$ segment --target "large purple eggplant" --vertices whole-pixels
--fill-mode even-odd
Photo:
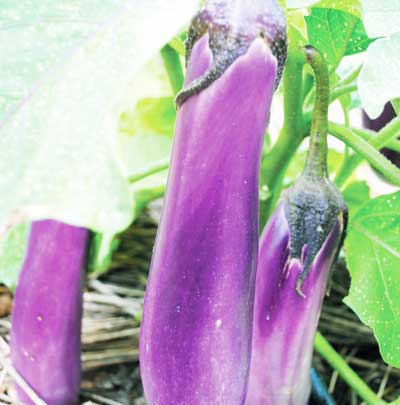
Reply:
[[[87,245],[89,233],[87,229],[77,227],[53,220],[45,220],[32,223],[27,251],[15,295],[12,316],[11,341],[11,360],[16,369],[40,398],[50,405],[74,405],[78,403],[80,385],[81,365],[80,361],[81,345],[80,341],[82,306],[82,284],[84,273]],[[20,404],[34,404],[19,387],[18,392]]]
[[[327,112],[329,100],[329,88],[328,71],[322,56],[313,48],[307,47],[305,52],[309,63],[313,68],[316,76],[317,96],[311,131],[310,144],[305,170],[292,188],[288,190],[265,228],[261,239],[256,280],[252,352],[250,375],[246,405],[304,405],[308,403],[311,386],[310,369],[313,350],[313,343],[330,269],[337,256],[343,237],[346,220],[346,207],[340,192],[328,179],[326,158],[327,150]]]
[[[179,107],[168,185],[152,261],[144,308],[140,340],[140,365],[145,394],[150,405],[240,405],[244,401],[250,360],[254,282],[258,245],[258,185],[261,151],[278,70],[285,53],[285,18],[276,1],[256,0],[243,9],[247,2],[209,1],[194,20],[189,32],[188,51],[189,57],[185,89],[176,97]]]

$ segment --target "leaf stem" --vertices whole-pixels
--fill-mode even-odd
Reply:
[[[175,97],[182,88],[184,81],[184,77],[181,63],[179,55],[174,48],[167,44],[160,51],[164,66],[167,72],[170,83],[174,95]]]
[[[326,339],[318,332],[317,332],[314,343],[314,346],[316,350],[338,373],[343,379],[363,400],[372,405],[383,405],[388,403],[377,397],[377,396],[370,388],[354,371],[338,353],[334,349]]]
[[[168,169],[170,162],[170,158],[169,158],[167,159],[166,159],[154,162],[149,166],[137,171],[136,173],[132,175],[128,178],[128,182],[132,184],[133,183],[148,177],[152,175],[165,170]]]
[[[338,83],[337,84],[335,87],[342,87],[350,84],[354,82],[357,78],[362,68],[362,64],[352,71]]]
[[[357,90],[358,88],[356,84],[350,84],[340,87],[338,87],[332,90],[330,98],[330,103],[332,103],[337,99],[340,97],[349,93],[351,93]]]
[[[378,157],[381,162],[384,162],[386,168],[388,168],[396,177],[394,184],[398,184],[400,172],[395,166],[382,155],[374,149],[380,149],[386,146],[390,146],[393,141],[397,146],[396,139],[400,134],[400,117],[396,117],[377,133],[372,131],[346,128],[338,124],[330,123],[330,129],[335,129],[337,137],[345,142],[350,146],[354,147],[339,137],[341,136],[346,136],[355,137],[372,151],[375,157]],[[362,157],[358,156],[351,156],[348,160],[342,167],[336,177],[335,182],[338,187],[343,187],[348,179],[357,167],[362,161]],[[370,159],[357,150],[358,149],[353,148],[355,150],[368,160]],[[376,168],[381,171],[381,168]]]

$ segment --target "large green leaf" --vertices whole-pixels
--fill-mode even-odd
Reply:
[[[126,96],[127,84],[144,64],[190,17],[196,9],[197,0],[153,1],[137,0],[116,8],[112,16],[61,64],[0,128],[0,190],[2,197],[0,201],[0,227],[4,226],[15,212],[28,219],[53,218],[90,228],[108,234],[122,230],[131,222],[133,214],[131,193],[126,179],[130,171],[119,154],[118,121],[121,110],[121,102]],[[20,29],[26,30],[27,22],[22,15]],[[134,105],[137,96],[134,91],[130,96]],[[12,5],[19,2],[10,2],[10,13],[16,12]],[[49,9],[57,1],[48,3]],[[2,47],[6,41],[2,41],[0,47],[3,56]],[[69,15],[65,12],[59,19]],[[91,1],[93,8],[96,1]],[[68,1],[62,3],[67,7]]]
[[[382,356],[387,363],[400,367],[400,261],[400,191],[394,194],[382,196],[372,200],[362,207],[350,221],[345,245],[346,249],[346,259],[351,276],[351,287],[349,295],[345,301],[358,315],[362,321],[373,329],[379,344]]]
[[[377,118],[383,110],[386,103],[390,100],[400,97],[400,32],[390,37],[379,39],[369,46],[366,56],[365,62],[358,79],[358,87],[361,100],[363,107],[371,118]]]
[[[354,15],[343,11],[334,9],[313,7],[309,16],[306,17],[308,35],[310,43],[322,52],[328,63],[336,68],[344,56],[364,51],[372,40],[366,35],[363,25],[360,19]]]
[[[363,181],[356,181],[351,183],[347,186],[343,192],[343,196],[346,202],[349,212],[350,218],[365,204],[369,201],[370,197],[370,191],[367,182]]]
[[[1,0],[0,5],[0,51],[1,55],[0,74],[0,121],[7,112],[12,110],[17,106],[21,99],[27,96],[36,82],[44,77],[55,66],[71,56],[71,50],[96,30],[99,24],[108,18],[124,4],[127,0],[87,0],[83,1],[73,0],[60,1],[48,0]]]

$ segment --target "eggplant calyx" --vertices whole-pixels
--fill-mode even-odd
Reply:
[[[296,284],[296,290],[299,295],[305,298],[302,288],[303,284],[310,272],[313,264],[318,254],[321,250],[336,222],[340,217],[342,213],[346,212],[346,206],[344,200],[336,186],[326,178],[313,177],[306,174],[303,174],[285,196],[285,213],[289,226],[290,236],[289,249],[290,259],[296,258],[300,260],[302,264],[302,269]]]
[[[209,38],[209,46],[213,57],[213,61],[207,72],[187,85],[176,97],[176,105],[178,109],[189,97],[199,93],[221,77],[226,70],[241,56],[245,54],[255,39],[262,37],[278,62],[278,72],[275,87],[278,86],[286,59],[287,53],[286,21],[283,11],[275,0],[251,0],[250,4],[229,0],[209,0],[203,8],[193,19],[189,28],[186,44],[186,66],[188,64],[194,45],[203,35],[208,34]]]

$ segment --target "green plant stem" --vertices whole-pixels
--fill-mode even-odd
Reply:
[[[362,69],[362,65],[361,65],[352,71],[338,83],[337,84],[335,87],[342,87],[350,84],[354,82],[357,78]]]
[[[400,141],[398,140],[393,140],[385,146],[387,147],[387,148],[398,153],[400,153]]]
[[[329,133],[345,143],[358,153],[364,158],[366,159],[390,181],[395,185],[400,186],[400,170],[394,165],[371,144],[367,142],[352,131],[351,130],[334,123],[329,123]],[[345,181],[354,170],[353,164],[351,169],[346,169],[346,174]],[[340,188],[344,183],[343,178],[340,178],[338,185]],[[349,170],[349,175],[347,172]],[[343,177],[342,173],[341,177]]]
[[[310,141],[304,173],[313,177],[323,178],[327,176],[327,144],[328,122],[329,94],[329,74],[327,65],[321,53],[311,46],[307,46],[305,50],[307,62],[312,68],[315,76],[316,88],[316,93],[315,104],[312,118],[310,134]]]
[[[167,44],[160,51],[164,66],[167,72],[170,83],[174,95],[175,97],[182,88],[184,81],[184,76],[180,59],[179,55],[174,48]]]
[[[330,123],[330,128],[335,130],[337,137],[345,142],[369,161],[369,158],[344,140],[343,136],[345,137],[356,138],[356,142],[363,143],[364,147],[368,147],[379,160],[384,163],[385,167],[395,174],[394,184],[398,184],[400,171],[395,166],[376,150],[388,146],[393,142],[397,143],[396,138],[400,136],[400,117],[397,117],[388,124],[377,133],[372,131],[355,129],[349,129],[338,124]],[[362,162],[362,158],[357,155],[348,158],[343,164],[336,177],[335,182],[338,187],[342,188],[356,168]],[[381,171],[381,168],[374,165],[377,169]],[[389,175],[388,179],[392,180]],[[374,163],[370,161],[372,165]]]
[[[356,84],[349,84],[351,85],[347,85],[340,87],[338,87],[332,90],[330,98],[330,103],[332,103],[336,100],[342,96],[353,92],[357,90],[358,88]]]
[[[388,403],[377,397],[377,396],[369,387],[349,366],[344,359],[340,356],[323,336],[318,331],[314,342],[314,346],[316,350],[338,373],[349,386],[367,403],[373,405],[382,405]]]
[[[362,64],[352,71],[338,83],[333,87],[331,94],[331,103],[341,96],[350,92],[357,90],[357,86],[355,86],[353,82],[357,79],[362,67]],[[313,98],[315,93],[315,89],[312,89],[309,93],[305,101],[305,106],[308,106],[311,102],[312,98]]]
[[[165,170],[169,168],[170,158],[166,159],[155,162],[151,165],[138,171],[134,174],[130,176],[128,180],[130,182],[128,183],[133,183],[148,177],[152,175]]]
[[[303,67],[306,62],[304,52],[298,47],[290,49],[283,76],[284,98],[284,123],[279,137],[267,157],[265,165],[263,168],[267,185],[272,197],[261,204],[260,211],[260,224],[263,226],[272,212],[280,195],[280,191],[287,168],[291,159],[294,155],[302,141],[304,137],[301,96],[302,92]]]
[[[372,145],[366,141],[349,129],[333,123],[329,123],[329,133],[339,139],[361,155],[363,158],[367,159],[369,163],[382,173],[385,177],[395,185],[400,186],[400,170],[384,156]],[[344,185],[343,180],[340,180],[339,186]],[[351,168],[351,173],[354,171],[353,164]],[[346,180],[348,177],[346,172],[346,174]]]
[[[390,134],[390,140],[385,140],[381,142],[382,146],[377,145],[377,148],[380,148],[385,147],[397,152],[400,152],[400,140],[396,139],[399,135],[400,137],[400,131],[397,135],[395,134]],[[372,144],[374,144],[373,139],[378,136],[378,133],[374,131],[370,130],[361,129],[355,128],[350,129],[359,136],[368,142]]]

